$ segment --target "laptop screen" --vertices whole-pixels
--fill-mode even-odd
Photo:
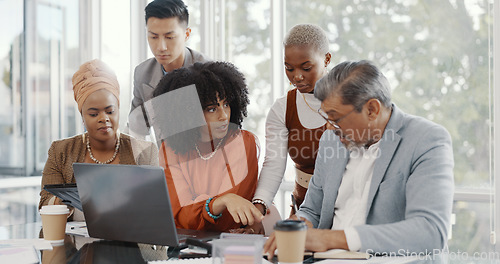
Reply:
[[[88,230],[91,237],[113,240],[127,241],[170,246],[177,246],[179,242],[172,212],[163,168],[143,165],[122,165],[104,164],[74,163],[73,167],[78,190]]]

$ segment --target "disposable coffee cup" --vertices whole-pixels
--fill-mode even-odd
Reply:
[[[67,218],[69,211],[66,205],[49,205],[45,206],[41,206],[40,213],[42,221],[43,235],[45,240],[49,241],[51,244],[56,245],[64,244],[65,233]]]
[[[278,262],[281,264],[299,264],[303,262],[303,257],[304,255],[307,227],[304,221],[294,220],[284,220],[276,222],[274,227],[278,253]]]

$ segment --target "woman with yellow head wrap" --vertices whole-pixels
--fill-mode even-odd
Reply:
[[[58,140],[53,142],[48,152],[48,158],[42,176],[42,189],[39,207],[49,204],[62,204],[61,200],[44,190],[43,186],[50,184],[75,183],[72,166],[74,162],[83,163],[114,164],[151,165],[158,165],[158,151],[154,143],[136,139],[128,135],[118,133],[119,123],[119,84],[113,71],[102,61],[96,59],[82,64],[72,78],[74,97],[82,117],[86,132],[66,139]],[[83,220],[81,212],[75,212],[74,220]]]
[[[81,64],[80,69],[73,75],[72,81],[75,101],[77,102],[79,111],[82,112],[82,108],[83,104],[88,97],[90,95],[94,92],[102,89],[108,91],[113,94],[119,103],[119,85],[115,74],[105,63],[97,59]]]
[[[73,85],[74,97],[84,122],[87,132],[84,138],[87,148],[87,153],[85,161],[89,163],[93,162],[102,164],[113,163],[119,163],[119,158],[117,156],[120,146],[119,134],[117,132],[119,121],[119,85],[115,74],[101,61],[96,59],[83,64],[78,71],[74,74],[72,79]]]

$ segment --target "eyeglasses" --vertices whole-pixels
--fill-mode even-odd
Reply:
[[[325,114],[321,112],[321,108],[320,107],[317,111],[318,113],[323,119],[337,130],[341,128],[340,127],[338,124],[341,120],[345,118],[350,114],[356,110],[355,108],[343,116],[336,120],[335,121],[328,118]]]

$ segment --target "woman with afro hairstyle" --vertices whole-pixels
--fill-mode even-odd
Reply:
[[[206,63],[196,63],[192,66],[175,70],[165,76],[155,89],[153,101],[154,115],[152,119],[156,128],[155,132],[161,143],[160,154],[160,165],[164,167],[175,220],[178,228],[201,230],[227,231],[260,222],[263,216],[251,202],[257,185],[259,149],[256,136],[247,131],[241,129],[243,118],[247,116],[248,92],[244,77],[233,64],[225,62],[208,62]]]

